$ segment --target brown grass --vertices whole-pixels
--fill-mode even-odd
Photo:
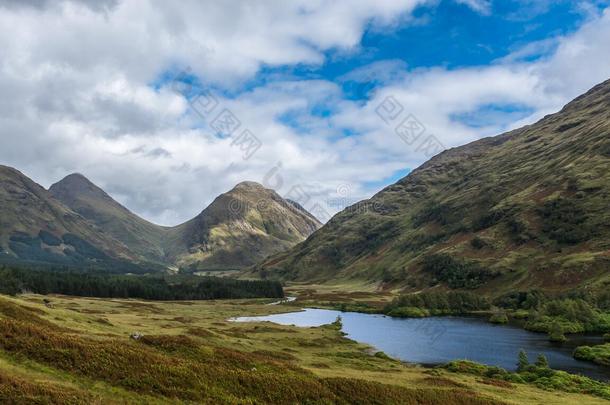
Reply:
[[[93,398],[86,394],[66,387],[61,387],[43,383],[27,381],[21,378],[7,375],[3,372],[0,372],[0,403],[16,405],[45,404],[89,404],[94,402]]]

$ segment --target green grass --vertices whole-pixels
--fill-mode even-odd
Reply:
[[[547,391],[532,385],[516,384],[506,396],[506,387],[499,387],[470,374],[436,370],[434,375],[429,374],[430,370],[401,363],[369,347],[344,338],[338,323],[316,328],[298,328],[265,323],[233,323],[226,320],[237,315],[254,315],[285,311],[293,307],[285,305],[267,306],[268,300],[150,302],[133,300],[76,298],[57,296],[50,297],[52,308],[46,307],[41,296],[27,295],[16,298],[0,297],[0,393],[2,402],[17,403],[24,397],[32,403],[167,403],[191,401],[205,403],[390,403],[471,404],[527,403],[564,404],[597,403],[596,397]],[[137,330],[144,335],[140,340],[129,339],[129,335]]]

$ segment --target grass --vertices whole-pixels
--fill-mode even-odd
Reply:
[[[459,404],[540,403],[550,404],[603,403],[594,397],[548,391],[525,384],[514,384],[513,388],[499,387],[470,374],[428,369],[404,364],[344,337],[336,324],[313,328],[298,328],[265,323],[233,323],[226,320],[235,316],[264,314],[287,311],[288,305],[268,306],[269,300],[244,300],[205,302],[149,302],[132,300],[75,298],[51,296],[52,308],[45,307],[41,296],[25,295],[17,298],[0,297],[0,402],[19,403],[165,403],[181,402],[220,403],[453,403]],[[129,339],[129,335],[137,330],[144,335],[140,340]],[[440,374],[429,375],[430,370]]]

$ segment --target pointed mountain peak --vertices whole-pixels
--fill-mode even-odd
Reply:
[[[58,182],[52,185],[50,189],[57,188],[62,187],[60,188],[81,189],[85,189],[89,188],[101,189],[98,187],[87,178],[83,175],[79,173],[73,173],[68,175]]]
[[[74,173],[67,176],[58,182],[54,184],[49,188],[49,192],[56,198],[60,200],[80,198],[85,196],[99,198],[107,200],[112,200],[112,198],[101,188],[92,182],[86,177],[79,173]]]

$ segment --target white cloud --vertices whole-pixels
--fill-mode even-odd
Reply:
[[[457,3],[466,5],[475,11],[480,13],[484,15],[487,15],[491,13],[492,3],[491,5],[491,0],[456,0]]]
[[[299,81],[289,80],[273,81],[232,98],[217,96],[264,144],[248,162],[229,139],[216,138],[182,98],[166,86],[156,91],[151,85],[161,73],[176,66],[190,65],[205,82],[234,89],[257,72],[262,65],[317,64],[323,60],[325,51],[337,48],[350,52],[357,48],[368,23],[384,28],[405,21],[419,1],[274,1],[254,3],[249,1],[215,2],[183,2],[178,5],[161,2],[138,0],[121,3],[107,2],[105,7],[93,7],[82,2],[34,2],[36,7],[11,4],[0,8],[0,91],[11,96],[0,98],[0,162],[19,168],[46,186],[74,170],[85,174],[134,211],[154,221],[172,225],[194,216],[217,195],[242,180],[267,181],[285,195],[297,184],[307,189],[313,203],[344,197],[350,202],[377,192],[371,185],[402,169],[417,167],[427,156],[402,141],[374,110],[387,95],[392,95],[448,147],[502,131],[558,109],[562,104],[608,76],[610,69],[610,12],[592,19],[575,34],[554,40],[556,51],[537,62],[523,62],[518,53],[488,66],[450,70],[435,68],[412,71],[396,61],[377,62],[341,78],[354,81],[374,75],[378,86],[368,103],[346,100],[339,85],[321,80]],[[475,112],[484,105],[524,105],[533,112],[518,122],[494,122],[474,129],[454,119],[457,114]],[[278,162],[282,168],[271,177],[267,176]],[[349,191],[349,196],[338,195],[337,189]],[[324,207],[332,213],[337,207]]]

